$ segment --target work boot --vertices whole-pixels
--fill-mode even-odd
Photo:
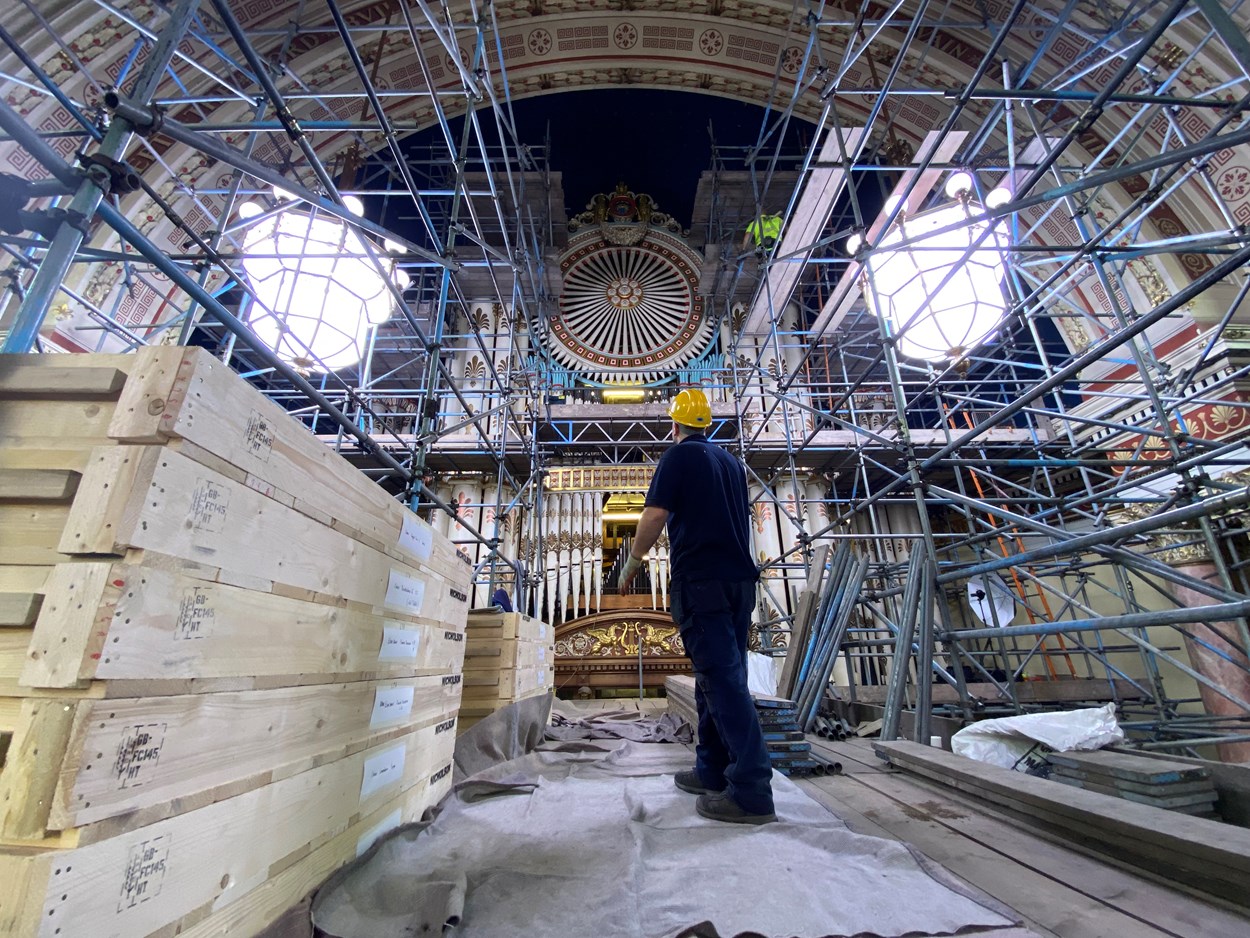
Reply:
[[[704,785],[696,770],[686,770],[678,772],[674,775],[674,783],[677,788],[685,792],[698,795],[705,795],[714,794],[725,789],[713,789]]]
[[[702,817],[723,822],[759,825],[776,821],[776,815],[773,811],[766,814],[752,814],[747,812],[724,793],[701,794],[696,802],[696,811]]]

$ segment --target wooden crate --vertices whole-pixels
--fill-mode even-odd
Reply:
[[[501,670],[465,671],[463,676],[464,684],[463,699],[468,700],[495,699],[517,699],[528,696],[539,690],[549,690],[554,682],[554,669],[550,666]]]
[[[139,358],[132,355],[5,355],[0,357],[0,438],[6,443],[0,450],[0,468],[17,470],[83,470],[91,447],[112,443],[108,433],[121,392]]]
[[[550,641],[543,643],[517,639],[482,640],[478,638],[471,638],[466,642],[464,665],[466,671],[497,670],[516,668],[546,667],[554,662],[554,646]]]
[[[466,622],[466,634],[469,642],[485,642],[509,639],[522,639],[535,642],[546,643],[553,641],[553,630],[543,621],[517,613],[505,613],[488,609],[471,611]]]
[[[17,669],[20,694],[32,688],[69,688],[94,680],[107,681],[104,697],[203,692],[248,680],[250,687],[369,679],[395,673],[459,673],[465,646],[463,632],[441,620],[421,616],[395,617],[353,601],[320,602],[202,579],[200,569],[161,557],[163,570],[148,553],[145,566],[121,561],[58,565],[41,588],[41,611],[32,630],[11,630],[26,637],[24,650],[16,638],[10,648],[0,648],[0,682]]]
[[[337,849],[331,867],[352,858],[342,850],[348,830],[359,840],[379,836],[385,829],[414,818],[449,786],[454,734],[429,727],[392,741],[227,799],[91,845],[68,850],[6,849],[0,851],[0,933],[20,936],[149,935],[158,931],[169,934],[198,923],[204,923],[333,843]],[[269,911],[249,906],[240,911],[263,918]],[[266,897],[276,902],[271,889],[257,896],[262,907]],[[389,778],[378,778],[379,767],[392,767]]]
[[[218,938],[223,935],[253,936],[272,923],[315,891],[331,874],[363,853],[387,832],[401,825],[419,820],[426,809],[439,803],[451,789],[452,777],[450,770],[432,784],[422,783],[365,817],[307,855],[289,864],[274,864],[264,882],[237,900],[210,913],[208,917],[190,925],[183,924],[178,934],[182,938]]]
[[[124,554],[130,549],[146,550],[232,574],[232,582],[270,592],[280,585],[305,592],[291,594],[359,602],[398,615],[435,619],[459,628],[467,611],[468,568],[452,568],[461,578],[450,581],[437,571],[422,570],[352,538],[165,446],[129,446],[94,449],[66,523],[59,547],[64,554]]]
[[[458,714],[459,725],[462,731],[474,721],[489,715],[511,704],[521,700],[543,695],[551,692],[552,688],[548,686],[536,688],[529,692],[513,697],[467,697],[463,699]]]
[[[432,528],[312,435],[305,427],[202,349],[146,348],[137,353],[138,362],[122,393],[110,431],[112,439],[134,443],[180,440],[195,446],[192,458],[208,453],[207,462],[221,461],[245,473],[241,481],[252,487],[270,490],[275,498],[378,549],[410,562],[450,575],[458,552],[449,541],[434,538]]]
[[[73,845],[95,842],[160,818],[267,784],[277,778],[349,755],[422,726],[444,723],[456,711],[460,698],[460,675],[429,675],[396,680],[325,684],[267,690],[109,700],[23,699],[0,781],[0,839],[7,843],[44,842],[51,832],[61,832],[58,843]]]
[[[0,455],[0,468],[15,470],[85,470],[92,447],[160,442],[329,526],[398,559],[453,578],[467,572],[468,558],[448,541],[434,537],[430,526],[315,438],[305,427],[202,349],[152,346],[133,355],[7,356],[0,361],[0,436],[7,445]],[[31,552],[6,561],[0,540],[0,562],[51,562]],[[45,532],[49,524],[27,520]]]

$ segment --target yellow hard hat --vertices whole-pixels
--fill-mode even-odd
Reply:
[[[688,388],[679,392],[671,401],[668,410],[668,414],[675,422],[687,427],[702,428],[709,426],[711,421],[711,409],[706,396],[702,390],[697,388]]]

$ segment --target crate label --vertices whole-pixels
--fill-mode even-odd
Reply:
[[[273,427],[263,415],[253,410],[249,417],[245,432],[245,447],[248,453],[266,464],[270,458],[275,436]]]
[[[540,645],[538,649],[538,660],[541,662],[545,662],[546,652],[546,645]]]
[[[407,628],[397,625],[384,625],[382,641],[378,656],[378,661],[399,660],[411,660],[417,657],[420,641],[420,632],[415,629]]]
[[[167,725],[163,723],[146,724],[124,727],[113,767],[113,773],[120,783],[121,788],[135,787],[143,783],[150,772],[158,764],[164,741]]]
[[[401,809],[397,808],[359,838],[356,849],[356,856],[360,857],[371,848],[376,841],[389,831],[399,826],[402,822],[402,816]]]
[[[201,478],[197,480],[191,496],[191,507],[187,518],[194,532],[206,534],[220,533],[224,527],[231,492],[213,481]]]
[[[410,714],[414,697],[414,689],[411,685],[402,687],[378,688],[375,692],[375,699],[370,720],[370,728],[386,723],[404,719]]]
[[[215,622],[216,611],[212,604],[207,590],[199,587],[191,587],[184,592],[180,602],[175,627],[175,640],[189,640],[205,638],[212,633]]]
[[[448,763],[447,765],[430,776],[429,784],[433,785],[440,781],[448,775],[449,775],[452,769],[452,763]]]
[[[119,914],[159,895],[168,869],[168,857],[173,834],[162,834],[132,846],[127,857],[117,909]]]
[[[393,569],[389,573],[388,584],[384,604],[413,613],[419,613],[423,603],[425,585],[423,581],[400,571]]]
[[[456,717],[452,717],[435,725],[435,735],[452,730],[456,724]]]
[[[422,561],[428,560],[432,554],[433,540],[433,532],[431,527],[413,514],[407,512],[403,519],[398,546],[408,551]]]
[[[363,801],[383,788],[400,780],[403,774],[406,754],[406,745],[400,744],[378,753],[365,760],[359,799]]]

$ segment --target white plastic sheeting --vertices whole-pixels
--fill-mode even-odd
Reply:
[[[748,689],[754,694],[769,696],[775,696],[777,692],[778,667],[777,660],[772,657],[748,651]]]
[[[956,754],[1009,769],[1014,768],[1035,744],[1039,743],[1054,752],[1095,750],[1122,742],[1125,737],[1116,720],[1114,703],[1102,707],[1059,712],[1029,714],[979,722],[958,731],[952,738],[952,751]]]

